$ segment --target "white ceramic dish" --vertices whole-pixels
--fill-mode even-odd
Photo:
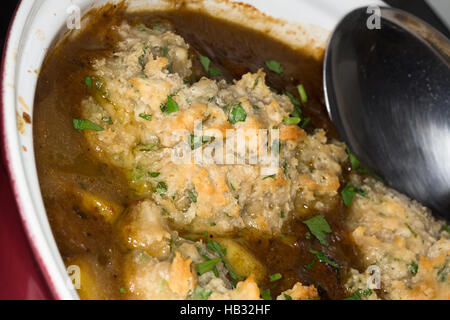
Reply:
[[[6,159],[14,192],[23,223],[37,259],[49,286],[55,297],[59,299],[79,299],[67,275],[65,267],[55,242],[46,214],[40,191],[34,158],[32,126],[23,120],[22,113],[33,114],[33,104],[39,69],[50,45],[65,27],[68,8],[74,5],[79,6],[82,14],[94,6],[115,1],[99,0],[23,0],[17,11],[8,36],[3,59],[3,69],[1,85],[2,92],[3,132]],[[382,1],[360,0],[248,0],[243,2],[252,5],[267,15],[296,23],[317,25],[320,30],[331,30],[346,13],[358,7],[372,5],[382,5]],[[169,6],[171,2],[160,0],[128,0],[131,7],[163,8]],[[220,10],[232,4],[222,1],[204,0],[208,7]],[[326,36],[318,42],[323,47],[328,32],[322,32],[318,37]],[[188,3],[200,3],[196,0]]]

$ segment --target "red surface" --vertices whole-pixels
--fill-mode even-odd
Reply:
[[[34,258],[28,239],[24,231],[13,193],[11,187],[6,168],[4,159],[3,139],[0,139],[0,148],[1,152],[0,159],[0,299],[3,300],[7,299],[11,300],[26,299],[52,299],[52,296],[41,273],[40,269]],[[2,122],[2,112],[0,112],[0,132],[3,133]],[[4,53],[3,51],[2,58],[2,72],[3,74]]]
[[[0,159],[0,299],[51,299],[52,297],[48,289],[39,267],[35,260],[26,236],[24,232],[7,175],[3,160],[4,159]]]

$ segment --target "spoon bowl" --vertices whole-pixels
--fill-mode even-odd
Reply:
[[[424,22],[400,10],[389,8],[379,8],[379,14],[374,18],[373,13],[367,13],[367,8],[361,8],[353,11],[344,17],[333,33],[329,42],[324,63],[324,83],[326,102],[329,114],[341,137],[360,161],[383,177],[392,187],[427,206],[435,213],[450,220],[450,42],[446,37]],[[368,28],[368,21],[370,19],[379,19],[379,28]]]

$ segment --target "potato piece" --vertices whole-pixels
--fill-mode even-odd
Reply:
[[[80,209],[88,213],[92,213],[103,217],[107,223],[114,223],[120,213],[124,210],[123,206],[113,202],[107,200],[98,195],[95,195],[90,192],[80,189],[76,190],[76,194],[80,199]]]
[[[73,281],[79,295],[82,300],[104,300],[108,299],[107,291],[106,287],[103,287],[100,280],[102,276],[102,272],[98,266],[93,262],[91,258],[84,256],[80,256],[69,260],[66,263],[69,275]]]
[[[225,259],[228,264],[232,270],[234,272],[241,277],[249,277],[252,273],[256,282],[260,283],[267,277],[265,268],[252,254],[236,241],[231,239],[223,239],[225,238],[217,240],[226,251]]]
[[[165,220],[162,217],[162,212],[160,207],[150,200],[144,200],[139,202],[124,214],[118,222],[116,226],[121,240],[128,249],[139,249],[144,251],[150,255],[159,258],[167,258],[170,253],[170,242],[171,236]]]

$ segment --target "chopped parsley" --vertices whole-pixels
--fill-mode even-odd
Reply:
[[[92,78],[89,76],[85,78],[85,84],[88,86],[92,86]]]
[[[125,288],[121,287],[120,289],[120,293],[123,294],[127,292]]]
[[[276,175],[277,174],[273,174],[273,175],[266,176],[262,179],[264,180],[270,178],[275,179]]]
[[[327,221],[323,215],[317,215],[303,222],[309,229],[313,235],[317,238],[322,245],[327,246],[328,244],[326,241],[326,234],[332,232],[332,230]]]
[[[405,223],[405,225],[409,230],[414,237],[416,238],[418,235],[411,227],[408,223]]]
[[[160,194],[165,194],[167,191],[167,184],[165,182],[161,181],[157,183],[156,189],[155,191]]]
[[[201,275],[205,273],[213,270],[217,263],[221,261],[221,258],[218,257],[218,258],[211,259],[201,263],[197,264],[197,270],[199,275]]]
[[[322,251],[318,251],[311,249],[310,248],[309,252],[315,255],[319,260],[320,261],[329,265],[337,269],[339,269],[339,265],[333,261],[332,261],[326,257],[324,253]]]
[[[139,150],[139,151],[144,152],[148,152],[153,151],[158,149],[158,146],[154,144],[147,144],[142,146],[144,147],[140,149]]]
[[[268,60],[270,61],[266,61],[265,64],[269,70],[276,73],[281,75],[284,71],[284,69],[278,61],[272,60]]]
[[[308,116],[306,119],[305,117],[302,121],[301,126],[300,124],[301,128],[305,129],[304,128],[310,123],[311,120]]]
[[[305,89],[303,85],[301,84],[297,86],[297,89],[300,96],[301,100],[302,103],[306,103],[308,101],[308,97]]]
[[[89,120],[81,119],[73,119],[73,127],[77,130],[84,130],[103,131],[104,129],[102,127],[93,122]]]
[[[445,263],[443,265],[440,269],[437,274],[438,276],[438,280],[441,282],[445,282],[447,279],[448,273],[450,272],[449,259],[446,259]]]
[[[141,70],[144,71],[147,61],[148,61],[147,56],[147,51],[149,48],[149,46],[147,45],[143,47],[143,52],[141,56],[139,56],[138,61],[139,65],[141,66]]]
[[[286,161],[284,161],[282,165],[283,171],[284,174],[287,175],[288,169],[288,165]]]
[[[286,300],[293,300],[291,296],[287,294],[284,294],[285,301]]]
[[[310,263],[304,266],[305,268],[305,269],[309,270],[315,265],[316,261],[314,258],[313,258]]]
[[[196,193],[192,191],[188,191],[188,196],[190,200],[194,203],[198,202],[197,201],[197,195]]]
[[[384,183],[384,181],[381,177],[371,170],[369,169],[364,168],[360,168],[356,171],[360,172],[358,173],[367,174],[380,181]]]
[[[160,108],[163,113],[170,114],[178,111],[179,109],[178,103],[172,98],[176,95],[174,94],[172,94],[168,96],[168,100],[167,103],[165,103],[161,104]]]
[[[203,144],[214,141],[215,139],[215,137],[211,136],[199,136],[193,135],[191,134],[188,139],[188,142],[192,151],[202,146]]]
[[[346,147],[346,151],[347,153],[351,164],[352,170],[357,170],[359,168],[360,164],[360,162],[352,152],[347,148]]]
[[[447,231],[445,232],[450,233],[450,229],[448,225],[443,225],[442,227],[442,231]]]
[[[279,273],[275,273],[275,274],[270,275],[269,280],[270,278],[270,282],[273,282],[281,279],[282,277],[283,276]]]
[[[280,214],[280,216],[281,218],[285,218],[285,212],[282,210]]]
[[[212,293],[212,291],[199,286],[195,288],[193,293],[192,296],[193,300],[207,300]]]
[[[349,158],[351,165],[352,170],[356,170],[358,172],[362,174],[367,174],[378,180],[382,182],[384,182],[382,178],[374,172],[371,170],[366,168],[362,168],[360,167],[361,163],[360,162],[355,155],[351,152],[349,148],[347,146],[346,151],[346,152]]]
[[[271,294],[270,293],[270,289],[267,289],[262,292],[262,296],[263,300],[272,300]]]
[[[232,108],[230,112],[228,117],[228,121],[232,124],[234,124],[238,122],[245,122],[247,115],[246,111],[245,111],[240,102],[237,105]]]
[[[139,117],[140,117],[145,120],[150,121],[152,120],[152,116],[151,114],[141,113],[140,112]]]
[[[230,266],[228,264],[225,259],[226,251],[218,242],[214,241],[208,241],[206,245],[206,246],[210,251],[218,253],[221,259],[231,278],[236,281],[239,280],[239,276],[231,270]]]
[[[407,268],[409,272],[413,275],[416,275],[418,271],[418,265],[416,261],[412,260],[410,264],[407,265]]]
[[[284,123],[290,125],[296,125],[300,123],[301,122],[301,118],[299,117],[284,117],[283,120]]]
[[[356,291],[352,294],[353,295],[344,299],[345,300],[362,300],[362,295],[365,296],[370,296],[372,294],[372,290],[370,289],[362,290],[360,289]]]
[[[149,173],[150,177],[155,178],[159,176],[160,174],[160,172],[151,172]]]
[[[211,61],[208,57],[201,55],[199,55],[200,62],[205,70],[209,75],[214,76],[222,75],[222,72],[218,70],[211,68]]]
[[[138,24],[135,26],[139,31],[144,32],[148,31],[149,30],[145,25],[141,23],[142,24]]]
[[[363,196],[365,196],[368,194],[363,189],[355,187],[351,182],[348,182],[344,189],[342,190],[341,194],[344,201],[344,203],[346,206],[350,206],[355,195],[355,194],[359,194]]]
[[[294,95],[289,92],[286,91],[285,94],[290,100],[293,105],[297,107],[300,107],[301,103],[300,102]],[[299,118],[301,115],[300,113]]]
[[[312,239],[311,238],[311,234],[312,233],[308,232],[305,234],[305,238],[308,240]]]

